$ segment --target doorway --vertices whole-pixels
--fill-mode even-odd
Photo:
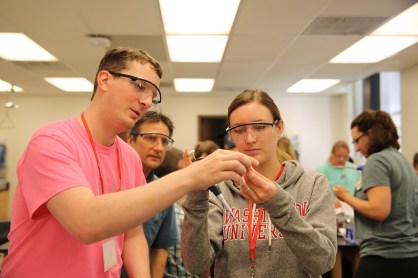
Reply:
[[[220,116],[198,116],[198,140],[201,141],[207,140],[211,140],[218,144],[222,149],[224,144],[224,137],[226,133],[225,130],[227,127],[227,119],[225,114]]]

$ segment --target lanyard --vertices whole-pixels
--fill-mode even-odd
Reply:
[[[82,121],[87,133],[96,161],[99,173],[101,188],[101,194],[105,194],[103,179],[100,165],[94,142],[91,132],[85,119],[84,112],[82,112],[81,117]],[[117,161],[118,167],[119,181],[119,185],[115,188],[115,192],[119,191],[121,187],[121,165],[119,157],[119,150],[118,145],[116,140]]]
[[[261,220],[262,216],[263,208],[258,208],[258,217],[257,222],[254,229],[254,235],[253,232],[253,220],[255,217],[256,205],[255,203],[253,207],[253,201],[250,199],[248,202],[248,209],[249,213],[248,228],[249,241],[250,249],[250,257],[251,277],[254,277],[255,263],[255,254],[256,244],[260,229],[261,225]],[[284,164],[279,171],[277,176],[275,180],[278,180],[282,173],[284,169]]]
[[[249,199],[248,206],[249,215],[248,226],[249,241],[250,249],[250,266],[252,270],[252,276],[253,276],[255,265],[255,255],[256,243],[258,235],[260,230],[260,226],[262,215],[261,216],[263,208],[258,208],[258,217],[256,225],[255,224],[254,235],[253,232],[253,219],[255,216],[256,205],[253,206],[253,201]]]

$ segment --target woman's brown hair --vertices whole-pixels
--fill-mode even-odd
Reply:
[[[278,120],[278,123],[281,119],[279,110],[272,98],[264,91],[255,89],[248,89],[245,90],[237,96],[235,98],[229,106],[228,109],[227,121],[229,128],[230,126],[229,118],[232,112],[239,107],[246,104],[253,102],[257,102],[263,105],[269,109],[273,117],[273,121]]]
[[[369,155],[380,151],[386,148],[391,147],[398,149],[401,147],[398,141],[399,137],[397,131],[397,129],[393,121],[388,113],[380,110],[366,110],[354,119],[351,124],[351,129],[357,127],[359,131],[363,133],[367,133],[369,137],[369,143],[367,151]]]

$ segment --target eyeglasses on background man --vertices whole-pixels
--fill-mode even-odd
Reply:
[[[172,144],[174,143],[174,140],[170,137],[164,134],[155,132],[145,132],[143,133],[139,132],[135,132],[130,135],[133,137],[139,136],[150,145],[155,145],[159,143],[160,142],[163,147],[168,150],[172,148]]]

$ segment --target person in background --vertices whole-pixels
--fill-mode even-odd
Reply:
[[[284,161],[293,160],[298,160],[297,154],[295,150],[292,145],[291,141],[286,136],[282,136],[278,139],[277,146],[277,155],[280,162],[283,163]]]
[[[135,124],[133,128],[128,132],[127,142],[138,154],[141,159],[144,174],[148,184],[159,178],[153,171],[162,164],[166,155],[167,151],[171,148],[174,141],[172,138],[174,126],[171,120],[166,116],[154,110],[148,110]],[[172,205],[147,220],[143,225],[143,228],[150,251],[150,255],[151,277],[163,277],[165,271],[168,253],[167,248],[175,245],[179,242],[179,237],[176,225],[174,206]],[[121,277],[128,277],[123,270]]]
[[[205,140],[196,144],[194,150],[195,150],[194,155],[195,158],[202,158],[207,156],[217,150],[220,149],[220,146],[213,141],[211,140]]]
[[[417,175],[418,175],[418,152],[416,153],[415,154],[413,160],[413,165]]]
[[[238,151],[234,142],[231,141],[228,134],[225,134],[224,138],[223,142],[224,140],[223,148],[228,150],[237,151]]]
[[[154,172],[158,177],[162,177],[176,170],[181,169],[185,167],[183,157],[183,152],[180,148],[173,147],[167,150],[167,151],[164,159],[160,166],[155,169]]]
[[[8,254],[2,263],[0,277],[100,277],[119,277],[123,262],[130,277],[150,277],[148,248],[141,224],[170,205],[188,192],[195,190],[206,190],[209,186],[226,179],[237,180],[259,162],[240,153],[219,150],[200,162],[166,176],[147,185],[138,154],[117,135],[131,128],[150,107],[161,102],[160,82],[162,75],[160,64],[145,51],[123,47],[108,49],[101,61],[96,74],[93,95],[85,111],[74,117],[46,125],[35,131],[17,165],[18,182],[13,200]]]
[[[355,165],[349,161],[349,148],[348,144],[344,141],[336,141],[332,147],[330,156],[327,162],[316,169],[318,172],[322,173],[327,177],[329,182],[332,189],[337,185],[341,185],[348,190],[351,195],[354,195],[356,185],[359,180],[361,172],[357,170]],[[334,204],[336,208],[340,208],[341,204],[334,194],[335,199]]]
[[[215,262],[215,277],[319,277],[334,266],[337,248],[336,223],[331,190],[325,176],[316,172],[306,172],[297,161],[287,161],[283,164],[277,159],[277,142],[283,131],[283,120],[275,103],[266,92],[259,90],[246,90],[234,98],[228,109],[228,125],[227,132],[239,151],[259,161],[259,165],[247,172],[240,182],[228,180],[218,184],[227,202],[232,208],[236,221],[215,196],[207,191],[195,191],[187,195],[183,207],[185,215],[181,237],[181,251],[186,268],[192,273],[201,273]],[[190,165],[185,169],[208,159],[206,158]]]
[[[399,151],[399,138],[396,127],[389,114],[383,111],[366,110],[355,118],[351,124],[351,133],[356,150],[363,154],[367,159],[362,172],[362,180],[357,189],[354,196],[343,186],[334,186],[334,192],[338,198],[352,206],[355,211],[355,219],[356,237],[360,245],[360,255],[361,259],[355,275],[356,278],[391,277],[418,277],[418,182],[418,178],[410,164]]]

